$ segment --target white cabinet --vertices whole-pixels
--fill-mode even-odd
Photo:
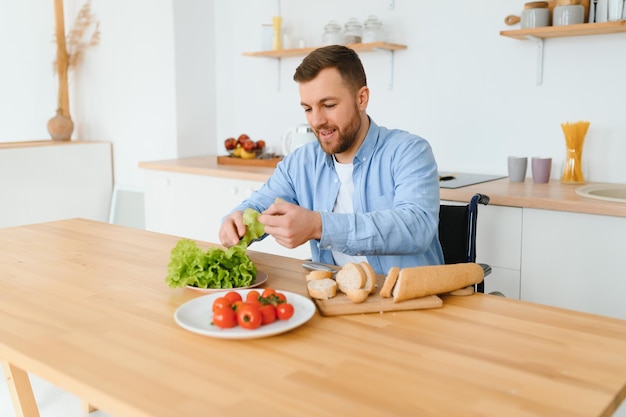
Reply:
[[[262,186],[262,182],[155,170],[145,169],[144,174],[145,222],[147,230],[215,243],[219,243],[219,230],[222,218],[238,204]],[[302,259],[311,259],[310,251],[308,243],[294,249],[288,249],[281,246],[270,236],[262,241],[253,243],[250,247],[251,250],[264,252]]]
[[[78,217],[101,221],[108,221],[113,182],[111,144],[106,142],[78,141],[62,142],[39,141],[35,142],[7,143],[0,146],[0,227],[5,227],[59,220]]]
[[[533,209],[524,209],[523,215],[522,266],[521,295],[524,300],[603,315],[626,319],[626,271],[624,267],[626,228],[626,218]]]
[[[520,299],[521,260],[522,252],[521,248],[522,234],[522,209],[514,207],[493,206],[489,205],[485,206],[479,205],[477,225],[477,262],[489,264],[492,268],[492,273],[485,279],[485,293],[497,291],[503,293],[506,297]]]

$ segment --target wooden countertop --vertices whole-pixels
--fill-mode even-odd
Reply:
[[[49,146],[58,146],[82,144],[98,143],[102,143],[103,141],[72,140],[68,141],[54,141],[50,139],[48,140],[20,141],[14,142],[0,142],[0,149],[14,149],[27,148]]]
[[[234,179],[251,180],[265,182],[273,172],[275,168],[261,167],[245,167],[233,165],[225,165],[217,164],[217,156],[204,156],[202,157],[195,157],[139,163],[140,168],[145,169],[181,173],[209,176],[229,178]]]
[[[443,307],[429,310],[323,317],[316,313],[311,320],[285,334],[260,339],[224,340],[191,333],[178,326],[172,315],[181,304],[203,295],[188,289],[169,289],[164,282],[171,251],[179,238],[137,229],[78,219],[0,229],[0,359],[13,374],[6,382],[13,385],[30,371],[116,417],[154,417],[259,415],[328,416],[343,415],[378,416],[430,415],[435,416],[529,417],[533,416],[610,417],[626,396],[626,321],[483,294],[444,297]],[[267,286],[306,295],[305,273],[300,260],[250,251],[250,257],[269,277]],[[19,383],[23,400],[31,397],[28,405],[36,407],[28,385]],[[37,415],[31,410],[20,415]],[[212,244],[199,242],[204,249]]]
[[[469,201],[474,193],[482,193],[489,196],[491,205],[554,210],[580,213],[626,217],[626,204],[592,199],[577,195],[574,190],[581,185],[570,185],[562,184],[557,179],[545,184],[535,184],[530,177],[524,183],[512,183],[506,178],[492,181],[455,189],[441,189],[440,195],[442,200],[465,202]],[[147,169],[248,180],[265,181],[273,173],[273,168],[247,167],[219,165],[215,156],[197,157],[139,163],[140,168]]]
[[[530,208],[612,216],[626,217],[626,203],[610,202],[587,198],[577,195],[575,190],[582,185],[563,184],[558,180],[553,180],[545,184],[534,184],[531,178],[527,178],[525,182],[521,183],[510,182],[508,178],[497,180],[455,189],[440,189],[440,196],[442,200],[461,201],[468,201],[476,193],[487,194],[490,198],[490,205]],[[591,182],[586,184],[595,184]]]

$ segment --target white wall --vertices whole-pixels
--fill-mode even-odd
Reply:
[[[292,74],[302,57],[279,60],[244,57],[241,52],[261,49],[261,25],[280,12],[291,39],[303,39],[309,47],[319,43],[325,23],[332,18],[344,23],[351,15],[363,20],[373,13],[382,19],[390,41],[408,45],[408,50],[395,52],[394,87],[389,91],[389,56],[383,52],[362,54],[372,92],[369,114],[381,125],[406,129],[425,136],[433,145],[441,170],[505,174],[507,154],[552,156],[559,165],[564,155],[564,141],[559,123],[583,119],[591,121],[583,156],[590,181],[626,182],[626,164],[620,163],[626,152],[626,121],[624,104],[626,60],[626,33],[546,40],[543,86],[536,86],[536,43],[501,37],[499,31],[514,28],[504,24],[504,16],[521,12],[524,0],[509,0],[447,3],[421,0],[320,0],[313,2],[302,0],[155,0],[92,0],[93,8],[101,22],[101,44],[88,52],[87,59],[71,83],[72,111],[77,127],[74,137],[113,141],[116,182],[141,187],[143,178],[137,164],[141,161],[221,152],[224,138],[245,132],[276,147],[287,127],[305,122]],[[48,138],[45,125],[56,109],[56,82],[50,67],[54,58],[52,1],[32,0],[25,2],[3,1],[0,5],[0,92],[0,141]],[[82,1],[66,0],[68,27]]]
[[[100,21],[101,40],[99,45],[89,50],[79,70],[70,72],[70,107],[75,126],[73,138],[108,141],[113,143],[115,181],[119,183],[141,186],[143,179],[137,165],[139,161],[172,157],[176,155],[176,108],[173,9],[171,0],[94,1],[91,8]],[[57,81],[51,67],[56,53],[54,42],[54,13],[52,0],[31,0],[24,2],[3,0],[0,4],[0,95],[0,142],[49,139],[45,124],[55,113],[57,97]],[[65,0],[66,32],[72,27],[76,14],[84,2],[80,0]]]

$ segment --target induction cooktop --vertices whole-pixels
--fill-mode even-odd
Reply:
[[[499,179],[507,177],[502,175],[477,174],[469,173],[439,173],[440,181],[440,188],[454,189]]]

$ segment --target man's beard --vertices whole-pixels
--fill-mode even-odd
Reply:
[[[361,125],[361,121],[359,116],[358,109],[355,109],[354,116],[347,125],[345,129],[341,130],[337,128],[336,131],[338,135],[338,141],[331,144],[325,143],[319,139],[318,131],[322,130],[331,130],[324,127],[314,130],[314,131],[323,150],[329,155],[340,154],[348,150],[356,140]]]

